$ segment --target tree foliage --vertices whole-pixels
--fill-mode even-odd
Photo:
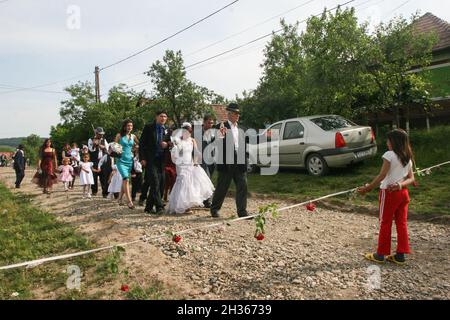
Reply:
[[[39,157],[39,150],[43,143],[43,139],[39,136],[35,134],[32,134],[22,140],[21,143],[24,147],[24,149],[25,157],[31,161],[29,162],[33,165],[37,164],[37,161]]]
[[[339,114],[351,118],[360,118],[370,112],[374,112],[394,107],[394,109],[412,102],[420,102],[425,104],[429,103],[429,81],[425,72],[417,73],[408,72],[413,68],[427,66],[431,61],[431,49],[437,38],[431,34],[419,34],[414,31],[415,16],[408,20],[401,17],[393,19],[386,24],[379,24],[373,33],[369,33],[366,23],[359,24],[353,8],[343,10],[339,8],[333,13],[324,11],[323,15],[311,17],[304,32],[300,34],[297,25],[288,25],[281,20],[282,32],[273,35],[265,50],[265,59],[262,65],[263,72],[256,89],[250,92],[244,92],[239,101],[243,107],[243,120],[248,126],[261,127],[282,119],[306,115],[329,113]]]
[[[185,121],[192,121],[201,118],[206,113],[211,112],[210,103],[218,103],[224,99],[207,88],[199,86],[186,78],[186,73],[182,56],[181,51],[175,52],[167,49],[162,61],[158,60],[152,65],[147,73],[151,78],[156,93],[154,98],[158,101],[162,108],[166,109],[175,124],[179,127]]]

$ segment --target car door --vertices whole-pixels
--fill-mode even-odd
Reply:
[[[297,165],[295,166],[301,165],[302,159],[302,155],[306,147],[305,142],[305,126],[299,121],[297,120],[285,121],[283,133],[279,148],[280,150],[280,164],[285,165]]]
[[[263,140],[258,143],[258,148],[260,153],[264,154],[269,157],[271,156],[272,150],[274,150],[274,152],[279,152],[279,141],[281,133],[282,126],[282,122],[274,124],[270,127],[264,132],[264,136]],[[266,159],[264,162],[271,161],[268,159]],[[268,163],[263,163],[266,164]]]

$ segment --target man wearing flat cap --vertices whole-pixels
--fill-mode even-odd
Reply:
[[[104,154],[106,154],[109,146],[104,136],[105,133],[102,127],[99,127],[94,130],[95,134],[95,137],[88,140],[88,148],[90,157],[90,161],[93,162],[95,169],[98,169],[98,165]],[[91,187],[92,191],[92,195],[96,195],[98,191],[98,178],[102,179],[99,173],[93,171],[94,183]],[[104,197],[105,197],[107,193],[103,191]],[[103,188],[104,183],[102,183]]]
[[[217,163],[218,179],[216,188],[213,197],[210,210],[212,217],[219,217],[219,213],[231,183],[233,180],[236,188],[236,193],[235,197],[238,217],[243,217],[248,216],[247,209],[247,152],[247,146],[244,129],[238,125],[240,114],[239,106],[235,103],[230,103],[226,109],[227,111],[228,121],[222,122],[214,127],[219,130],[215,140],[217,148]]]

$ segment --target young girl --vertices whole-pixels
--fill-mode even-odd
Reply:
[[[122,189],[123,180],[121,175],[119,171],[117,170],[117,166],[113,164],[112,167],[112,171],[110,176],[109,179],[108,194],[109,192],[108,198],[112,200],[113,199],[118,197]]]
[[[139,160],[139,156],[138,147],[135,147],[134,151],[133,166],[131,172],[131,177],[132,187],[131,191],[132,201],[135,202],[137,193],[141,192],[142,186],[142,177],[143,171],[142,166]]]
[[[409,242],[407,228],[407,219],[408,205],[410,201],[408,190],[406,187],[414,183],[414,175],[412,165],[413,154],[407,134],[404,130],[396,129],[388,133],[387,138],[387,144],[388,150],[383,156],[383,164],[380,173],[372,182],[358,189],[358,193],[365,194],[380,185],[379,202],[379,213],[380,229],[378,243],[378,248],[376,253],[368,253],[365,255],[366,259],[383,264],[385,260],[399,264],[405,263],[405,254],[410,253]],[[395,218],[397,233],[397,249],[395,255],[391,255],[391,231],[392,223]]]
[[[91,198],[91,187],[94,183],[93,175],[93,171],[95,172],[99,172],[99,170],[92,167],[95,165],[90,161],[90,157],[88,153],[84,153],[86,154],[83,154],[82,162],[80,164],[80,185],[83,186],[83,200],[85,197],[90,198]]]
[[[80,150],[75,142],[74,144],[73,142],[70,153],[71,160],[71,164],[73,168],[73,179],[71,183],[70,188],[73,189],[75,182],[76,176],[79,176],[80,172],[80,169],[79,164],[81,159],[80,158]]]
[[[70,185],[73,180],[73,168],[70,164],[70,159],[66,157],[64,158],[63,159],[63,165],[59,167],[59,170],[60,174],[59,179],[64,185],[65,192],[68,192]]]

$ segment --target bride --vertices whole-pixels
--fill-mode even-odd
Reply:
[[[191,208],[195,206],[203,206],[203,202],[211,197],[214,191],[214,187],[211,181],[205,172],[198,164],[197,160],[202,156],[198,150],[196,142],[191,136],[192,131],[192,127],[190,123],[183,123],[181,136],[176,136],[173,138],[174,146],[171,151],[172,160],[176,166],[177,177],[169,197],[169,202],[168,213],[192,213]]]

